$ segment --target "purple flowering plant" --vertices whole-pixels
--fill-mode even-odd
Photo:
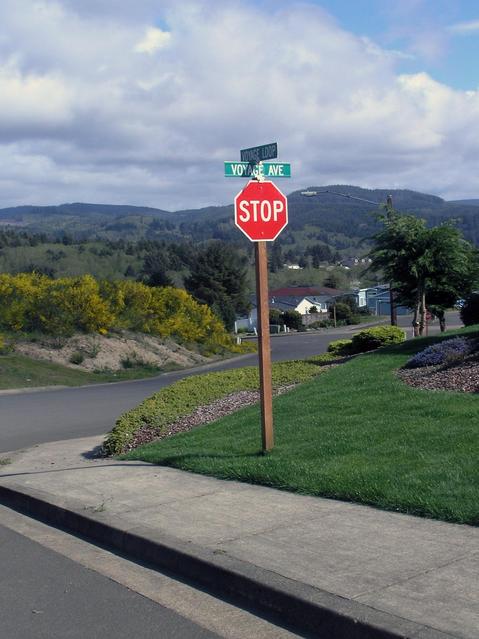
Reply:
[[[457,337],[432,345],[417,353],[407,362],[406,367],[411,368],[449,364],[463,360],[471,351],[471,345],[468,339],[460,337]]]

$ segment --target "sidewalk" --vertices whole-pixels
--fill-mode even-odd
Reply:
[[[208,587],[279,613],[284,619],[323,638],[372,639],[381,637],[442,638],[450,637],[479,638],[479,528],[448,524],[331,500],[302,496],[252,485],[223,481],[139,462],[120,462],[93,457],[92,452],[103,440],[97,437],[40,445],[25,451],[0,455],[12,461],[0,467],[0,502],[113,546],[131,556],[169,568]]]

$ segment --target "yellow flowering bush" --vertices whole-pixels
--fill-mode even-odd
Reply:
[[[248,350],[247,346],[237,348],[221,322],[208,306],[197,303],[186,291],[172,287],[154,288],[144,284],[127,280],[117,281],[98,281],[90,275],[53,279],[43,275],[22,273],[17,275],[0,275],[0,329],[24,332],[38,331],[49,334],[68,335],[76,331],[105,333],[112,328],[138,331],[174,339],[181,342],[202,344],[211,352],[225,348],[233,351]]]

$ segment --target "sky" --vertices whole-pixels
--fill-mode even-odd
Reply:
[[[235,0],[122,0],[0,0],[0,207],[85,202],[144,205],[173,210],[231,203],[245,181],[224,176],[223,162],[240,160],[240,149],[277,141],[280,161],[291,162],[292,178],[276,182],[286,193],[313,185],[352,184],[368,188],[409,188],[439,195],[447,199],[479,198],[479,3],[475,0]]]

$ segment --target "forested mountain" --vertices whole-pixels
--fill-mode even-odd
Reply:
[[[466,238],[479,245],[479,200],[446,201],[439,197],[409,190],[364,189],[346,185],[308,186],[308,190],[321,191],[320,195],[308,198],[295,191],[289,195],[289,225],[279,239],[285,248],[304,251],[318,242],[329,245],[333,250],[358,252],[365,242],[378,228],[375,216],[388,195],[392,195],[394,208],[401,212],[414,214],[426,218],[431,225],[436,225],[447,219],[455,219]],[[47,233],[51,236],[95,240],[104,239],[115,240],[122,239],[135,240],[145,237],[173,242],[187,240],[199,241],[218,239],[243,245],[247,242],[233,224],[233,205],[169,212],[161,209],[120,205],[74,203],[55,206],[23,206],[0,209],[0,224],[7,224],[36,233]],[[377,202],[378,206],[338,196],[327,190]]]
[[[110,216],[135,215],[170,215],[167,211],[149,207],[142,207],[126,205],[94,204],[86,203],[72,203],[68,204],[45,206],[41,206],[25,205],[0,209],[0,219],[10,218],[11,219],[18,219],[29,218],[33,216],[42,217],[46,217],[51,215],[62,216],[81,216],[85,217]]]

